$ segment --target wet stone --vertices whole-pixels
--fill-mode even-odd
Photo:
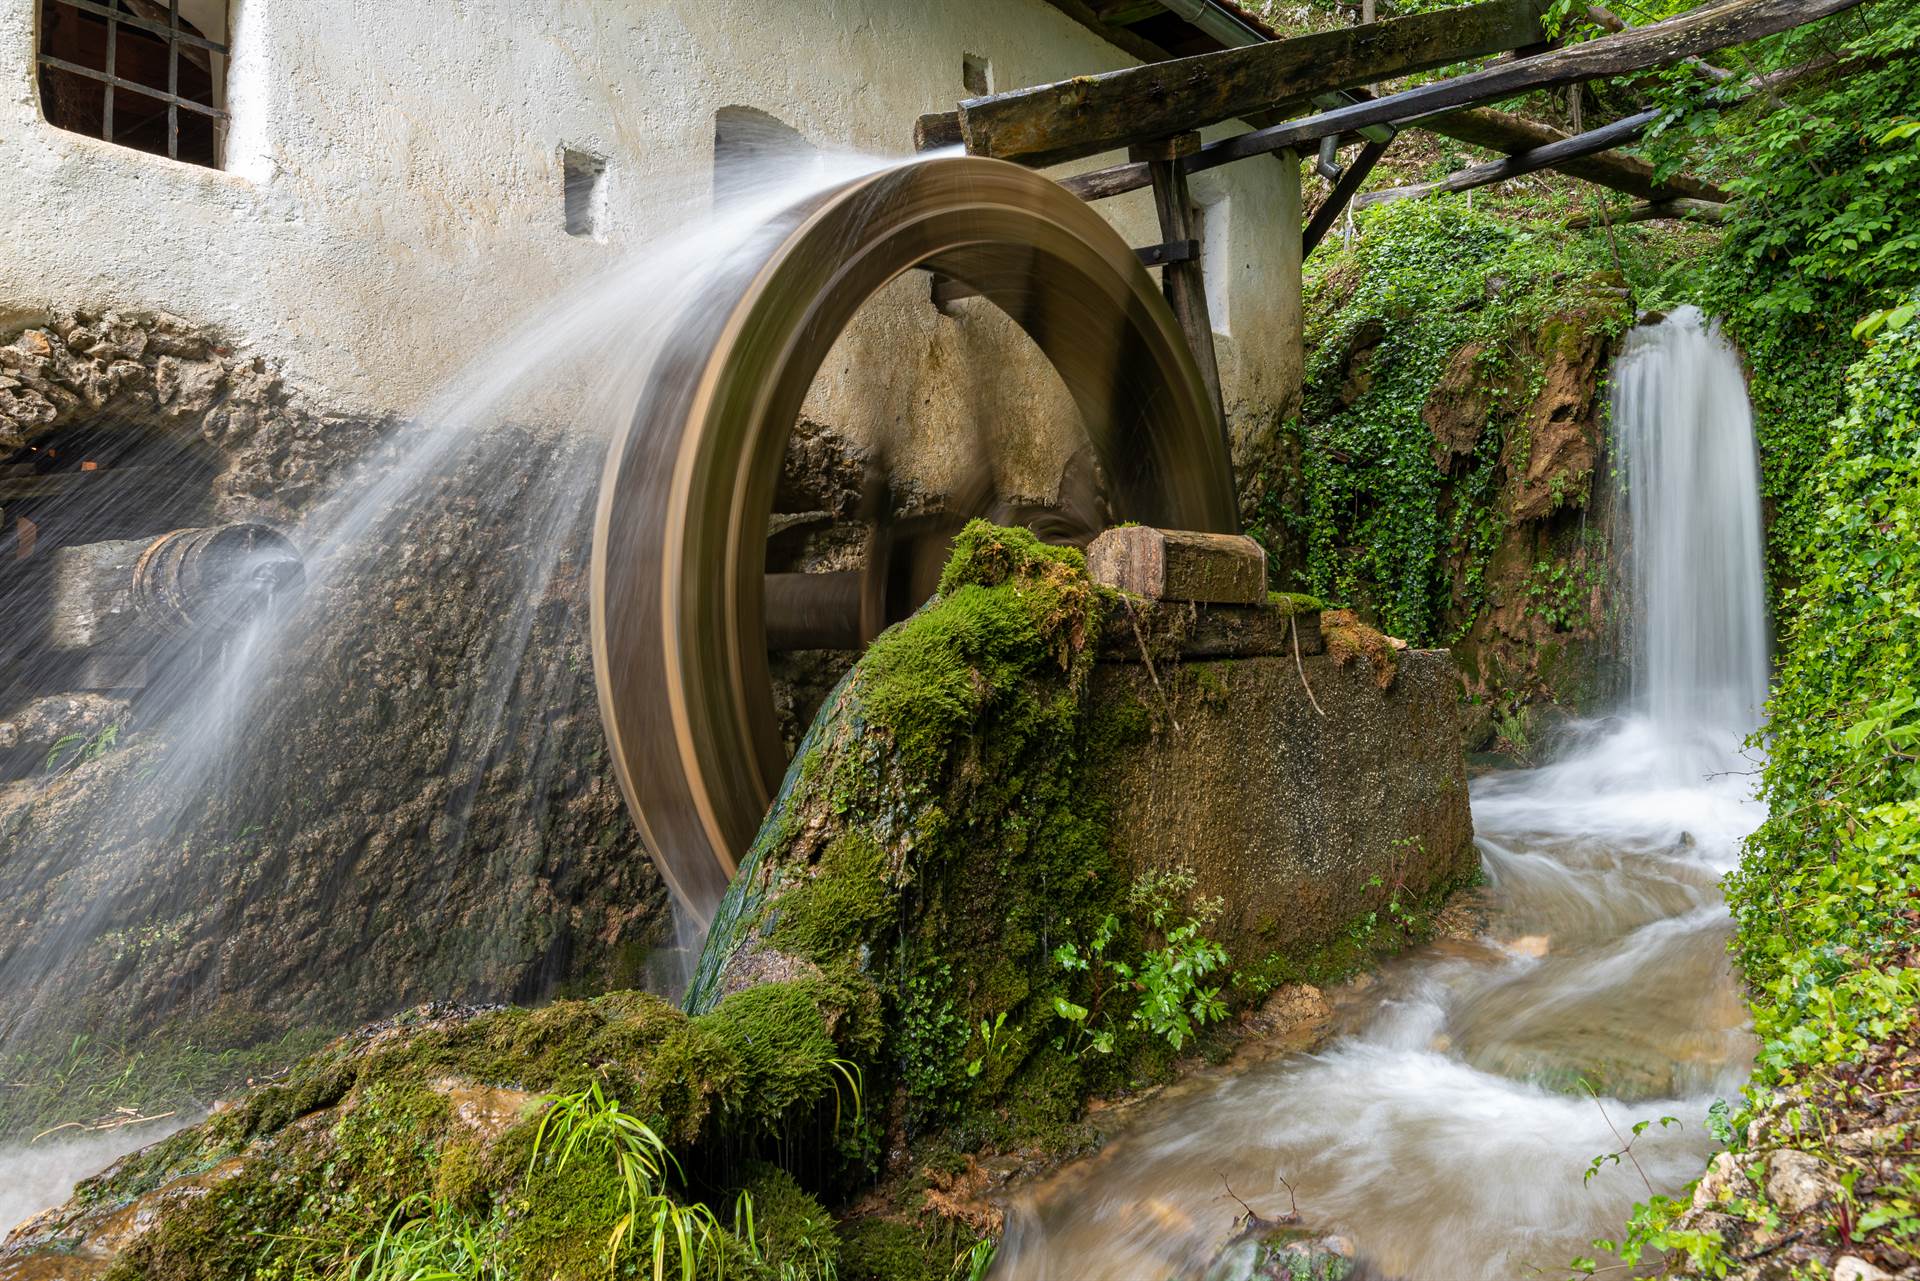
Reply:
[[[1126,526],[1105,530],[1087,549],[1088,572],[1096,582],[1152,600],[1245,605],[1264,603],[1267,593],[1265,552],[1257,542],[1244,536],[1186,531],[1171,531],[1142,526]]]

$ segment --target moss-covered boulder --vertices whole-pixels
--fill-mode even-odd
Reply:
[[[1087,779],[1126,737],[1087,697],[1104,606],[1078,552],[977,522],[962,533],[935,598],[911,620],[879,638],[822,714],[792,767],[781,797],[721,907],[688,998],[700,1010],[770,976],[804,975],[876,985],[884,1002],[892,1146],[944,1130],[959,1146],[1064,1140],[1089,1090],[1117,1073],[1113,1057],[1079,1053],[1056,1001],[1084,1007],[1088,996],[1053,955],[1120,911],[1127,881],[1110,850],[1106,808]]]
[[[742,1166],[743,1155],[798,1142],[826,1154],[848,1133],[858,1068],[880,1045],[872,991],[805,980],[756,988],[693,1018],[650,994],[629,993],[529,1010],[428,1007],[344,1038],[205,1122],[124,1160],[79,1188],[71,1203],[25,1224],[0,1251],[0,1274],[180,1281],[241,1277],[385,1276],[374,1250],[408,1241],[422,1253],[415,1261],[454,1266],[465,1243],[501,1276],[567,1278],[606,1275],[612,1258],[636,1267],[649,1256],[644,1238],[616,1251],[614,1234],[631,1210],[620,1146],[596,1138],[623,1115],[654,1132],[668,1158],[654,1185],[676,1205],[706,1198],[726,1210],[738,1202],[736,1189],[775,1176]],[[701,1253],[709,1261],[732,1255],[752,1266],[759,1242],[734,1233],[730,1217]],[[789,1248],[801,1190],[770,1199]],[[563,1115],[599,1128],[557,1126]]]

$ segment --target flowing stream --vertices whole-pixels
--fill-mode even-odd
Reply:
[[[1243,1201],[1269,1220],[1297,1207],[1304,1228],[1346,1235],[1375,1275],[1410,1278],[1504,1278],[1563,1268],[1597,1236],[1617,1236],[1632,1202],[1696,1178],[1714,1145],[1703,1126],[1714,1099],[1735,1095],[1750,1066],[1751,1042],[1725,947],[1731,927],[1717,885],[1762,814],[1752,796],[1756,758],[1741,745],[1757,724],[1767,678],[1757,465],[1743,378],[1735,354],[1690,307],[1630,334],[1614,369],[1613,411],[1630,539],[1632,695],[1622,715],[1586,726],[1546,767],[1482,776],[1471,793],[1487,885],[1488,928],[1478,939],[1435,943],[1395,961],[1370,982],[1337,996],[1335,1036],[1318,1051],[1173,1089],[1092,1157],[1027,1190],[1011,1208],[996,1278],[1198,1278],[1231,1233]],[[1625,1158],[1586,1177],[1592,1158],[1622,1150],[1639,1120],[1655,1120]]]

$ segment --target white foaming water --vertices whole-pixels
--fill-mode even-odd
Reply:
[[[1727,738],[1737,741],[1757,726],[1767,681],[1767,635],[1761,563],[1762,527],[1757,456],[1745,383],[1737,356],[1696,308],[1682,306],[1657,325],[1641,327],[1629,334],[1614,372],[1613,422],[1626,473],[1634,574],[1634,695],[1636,706],[1652,719],[1673,745],[1724,753]]]
[[[1027,1280],[1197,1276],[1229,1234],[1242,1199],[1270,1219],[1297,1203],[1306,1228],[1349,1235],[1376,1275],[1410,1278],[1500,1278],[1560,1270],[1596,1236],[1616,1236],[1632,1203],[1694,1179],[1714,1146],[1701,1127],[1708,1107],[1744,1082],[1752,1044],[1724,948],[1730,927],[1717,885],[1761,815],[1743,742],[1756,726],[1767,679],[1759,508],[1750,417],[1736,357],[1694,310],[1631,333],[1614,372],[1614,419],[1626,470],[1634,610],[1633,695],[1627,715],[1588,725],[1555,763],[1477,780],[1472,805],[1488,886],[1491,929],[1478,941],[1438,943],[1388,965],[1365,996],[1341,1007],[1338,1036],[1321,1054],[1272,1062],[1225,1081],[1179,1092],[1092,1157],[1028,1191],[1013,1206],[996,1276]],[[1665,1116],[1682,1124],[1648,1129],[1626,1159],[1584,1179],[1591,1158],[1622,1149],[1633,1122]]]
[[[66,1201],[79,1181],[97,1174],[121,1156],[155,1142],[182,1127],[187,1121],[178,1118],[73,1138],[50,1136],[36,1143],[0,1147],[0,1242],[12,1229],[36,1213]]]
[[[167,745],[148,762],[89,782],[90,841],[59,845],[28,830],[6,854],[48,867],[50,928],[24,947],[0,948],[0,1058],[44,1044],[65,992],[83,989],[101,940],[138,933],[140,896],[124,892],[167,876],[168,860],[194,844],[247,839],[254,815],[265,828],[366,766],[328,749],[330,704],[288,708],[286,689],[322,685],[340,700],[381,696],[360,670],[354,627],[405,602],[414,561],[448,553],[433,522],[443,510],[488,533],[487,554],[472,573],[510,604],[470,652],[452,656],[421,653],[413,682],[446,677],[427,669],[453,663],[459,692],[449,714],[447,772],[471,780],[422,838],[464,850],[473,796],[493,778],[506,778],[528,808],[523,827],[536,833],[565,760],[502,758],[517,745],[538,751],[543,738],[523,723],[555,711],[553,691],[568,679],[562,652],[544,654],[555,670],[529,670],[530,644],[538,613],[566,590],[562,576],[582,574],[588,551],[588,521],[609,438],[631,416],[669,338],[695,308],[724,304],[738,292],[717,286],[760,263],[769,239],[787,232],[780,215],[817,192],[905,161],[857,155],[812,154],[784,163],[762,156],[751,182],[734,188],[724,209],[707,209],[706,174],[655,174],[656,183],[684,182],[689,220],[583,284],[570,288],[446,382],[446,391],[352,471],[305,517],[295,539],[305,555],[306,589],[297,605],[256,621],[230,643],[202,684],[140,737]],[[0,1149],[0,1237],[16,1217],[59,1201],[73,1184],[152,1135],[121,1131],[100,1140]],[[483,941],[451,988],[423,994],[473,1000],[511,995],[488,986],[494,955]],[[501,884],[497,919],[484,923],[507,950],[520,944],[530,904]],[[207,917],[237,923],[285,889],[240,878],[241,900],[202,906]],[[335,883],[301,886],[301,893],[345,894],[353,880],[381,871],[343,848]],[[550,447],[530,451],[524,422],[557,412],[569,426],[548,431]],[[286,975],[216,975],[207,985],[253,986],[270,993]],[[261,735],[300,745],[262,761]],[[208,799],[249,796],[239,817]],[[370,916],[368,928],[409,930],[411,923]],[[668,989],[684,975],[653,974]],[[376,983],[380,976],[361,974],[341,982]],[[449,963],[432,957],[441,983]]]

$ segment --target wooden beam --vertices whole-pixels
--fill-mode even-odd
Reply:
[[[1045,0],[1048,4],[1102,39],[1143,62],[1162,61],[1169,56],[1167,51],[1124,27],[1112,25],[1102,20],[1100,14],[1084,0]]]
[[[1160,62],[967,100],[958,107],[959,126],[969,151],[1039,167],[1094,155],[1137,141],[1176,134],[1261,112],[1299,107],[1320,95],[1525,45],[1541,38],[1539,0],[1486,0],[1481,4]]]
[[[1611,217],[1613,223],[1635,222],[1659,219],[1682,219],[1717,223],[1724,220],[1726,212],[1725,204],[1687,198],[1675,198],[1670,200],[1639,203],[1625,213]],[[1569,229],[1587,229],[1602,220],[1591,214],[1581,214],[1569,219],[1566,224]]]
[[[1650,109],[1583,133],[1518,151],[1504,159],[1463,168],[1434,181],[1366,193],[1355,202],[1358,208],[1444,193],[1466,191],[1560,165],[1564,161],[1591,156],[1637,139],[1661,114],[1658,109]]]
[[[1857,6],[1863,0],[1730,0],[1716,5],[1572,47],[1509,62],[1216,142],[1182,163],[1188,173],[1199,172],[1248,157],[1291,149],[1372,124],[1418,122],[1425,126],[1429,117],[1471,104],[1493,101],[1540,89],[1627,74],[1791,29]],[[1108,195],[1146,185],[1130,176],[1101,172],[1080,176],[1081,185],[1101,188]]]
[[[1652,166],[1644,160],[1604,150],[1590,154],[1567,154],[1545,166],[1564,174],[1645,200],[1685,197],[1724,202],[1728,195],[1710,183],[1686,174],[1676,174],[1656,183]],[[1554,128],[1494,109],[1478,108],[1421,120],[1419,127],[1478,147],[1516,155],[1541,151],[1569,140],[1569,136]]]
[[[1322,201],[1303,233],[1302,258],[1309,256],[1332,227],[1386,150],[1387,144],[1370,141],[1364,145],[1360,153],[1348,164],[1326,199]]]
[[[1230,454],[1231,440],[1227,433],[1222,391],[1201,262],[1197,256],[1165,263],[1162,274],[1162,290],[1189,344],[1214,405],[1217,421]],[[1163,242],[1173,244],[1196,241],[1199,230],[1185,175],[1179,160],[1199,147],[1198,133],[1187,133],[1156,143],[1135,154],[1148,168]]]

